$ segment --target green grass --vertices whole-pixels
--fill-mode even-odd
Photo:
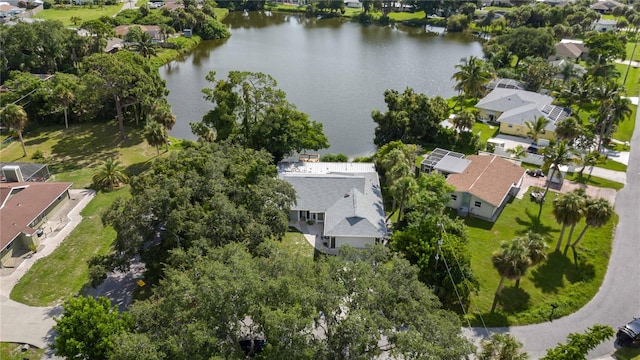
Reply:
[[[480,122],[475,122],[472,131],[476,134],[480,133],[480,141],[484,143],[489,139],[498,135],[499,131],[499,127],[494,125],[490,125]]]
[[[293,256],[301,256],[311,258],[313,258],[314,254],[314,248],[306,239],[303,234],[296,229],[291,228],[285,235],[281,243],[286,250]]]
[[[38,150],[42,151],[53,175],[53,181],[74,181],[74,188],[84,188],[90,184],[94,169],[103,160],[108,157],[117,157],[130,175],[138,174],[148,168],[152,160],[156,158],[156,151],[142,140],[141,131],[132,124],[126,124],[128,140],[121,143],[118,139],[118,130],[115,123],[74,125],[66,131],[58,127],[49,127],[25,132],[25,142],[29,155]],[[34,306],[45,306],[57,303],[65,298],[78,294],[89,282],[87,261],[95,255],[106,253],[110,248],[116,236],[114,229],[102,227],[101,214],[118,197],[129,196],[128,186],[109,193],[100,192],[82,212],[83,220],[52,254],[36,262],[15,286],[10,296],[13,300]],[[0,152],[0,160],[5,161],[31,161],[23,158],[19,143],[15,142]],[[181,147],[181,142],[173,142],[172,148]]]
[[[67,131],[60,126],[52,126],[39,129],[30,129],[25,131],[24,138],[28,156],[39,150],[44,154],[44,160],[49,166],[54,181],[69,181],[74,182],[74,188],[87,188],[91,183],[91,178],[95,169],[105,159],[109,157],[115,157],[122,162],[129,174],[134,174],[146,166],[148,161],[156,157],[155,148],[151,148],[142,137],[142,128],[136,128],[134,124],[126,124],[125,129],[128,135],[128,140],[120,142],[116,121],[107,123],[71,125]],[[8,162],[22,161],[33,162],[29,157],[23,158],[19,141],[15,141],[0,152],[0,160]]]
[[[629,41],[626,45],[626,58],[624,59],[631,59],[631,56],[633,52],[634,47],[636,44],[636,42]],[[636,61],[640,61],[640,45],[639,43],[636,49],[634,56],[632,60]]]
[[[586,185],[612,189],[619,190],[623,188],[624,184],[613,181],[606,179],[588,175],[588,169],[585,169],[582,177],[576,172],[567,174],[566,177],[567,180],[574,181]]]
[[[619,82],[622,82],[627,71],[629,71],[626,80],[624,84],[626,91],[627,96],[640,96],[640,85],[639,81],[640,73],[640,68],[616,63],[615,68],[620,74]]]
[[[600,168],[611,170],[615,171],[626,172],[627,168],[627,165],[621,163],[610,159],[608,159],[605,161],[597,164],[596,166]]]
[[[82,212],[83,220],[52,254],[36,262],[20,280],[9,295],[12,300],[32,306],[47,306],[55,304],[64,299],[78,294],[89,282],[88,260],[97,255],[107,254],[116,236],[115,231],[111,228],[105,228],[102,224],[100,215],[117,197],[128,196],[128,186],[119,190],[109,193],[99,193]]]
[[[424,11],[420,11],[418,12],[393,12],[389,14],[389,18],[395,21],[417,21],[425,19],[425,15]]]
[[[616,360],[640,360],[640,348],[630,349],[632,348],[623,348],[618,350],[613,354]]]
[[[36,18],[48,20],[59,20],[66,26],[76,26],[71,20],[72,17],[76,17],[80,18],[82,22],[98,19],[104,16],[110,17],[119,12],[123,5],[122,3],[115,5],[106,5],[102,7],[85,5],[81,6],[60,7],[56,7],[44,10],[43,10],[34,16]]]
[[[2,342],[0,345],[0,359],[5,360],[14,360],[35,359],[39,359],[43,357],[46,349],[40,349],[31,347],[27,350],[23,352],[22,349],[22,344],[10,343]]]
[[[555,194],[551,191],[544,205],[540,222],[537,221],[539,205],[529,200],[528,193],[523,200],[514,199],[506,207],[495,224],[469,217],[465,222],[468,227],[469,248],[472,268],[481,286],[479,293],[473,297],[468,317],[476,325],[480,325],[480,314],[488,326],[523,325],[548,321],[552,302],[559,305],[553,316],[560,317],[573,313],[586,304],[597,292],[602,282],[608,263],[614,226],[618,220],[616,215],[608,224],[599,229],[589,229],[578,247],[577,257],[570,249],[566,256],[561,253],[553,253],[560,230],[552,214],[552,200]],[[490,314],[494,293],[498,286],[499,276],[491,263],[491,254],[499,249],[501,241],[509,241],[515,237],[523,235],[530,230],[540,233],[548,239],[549,248],[549,259],[530,270],[522,279],[519,289],[515,288],[513,281],[506,280],[501,302],[494,314]],[[578,233],[584,226],[583,220],[575,229]]]
[[[616,132],[611,136],[615,139],[624,142],[630,142],[632,135],[634,131],[637,114],[637,106],[631,105],[632,113],[628,120],[623,121],[618,124],[618,128]]]

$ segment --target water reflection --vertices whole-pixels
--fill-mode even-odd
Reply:
[[[430,96],[438,95],[449,97],[455,95],[450,77],[461,57],[482,56],[481,45],[474,39],[456,34],[437,35],[429,34],[425,28],[363,26],[340,19],[321,19],[300,17],[296,15],[264,12],[231,13],[224,21],[231,27],[232,35],[228,40],[204,42],[188,56],[162,68],[160,72],[171,92],[168,98],[179,121],[171,132],[176,137],[193,138],[188,123],[199,120],[214,105],[202,99],[201,89],[210,86],[205,79],[206,73],[215,69],[218,78],[225,78],[229,70],[258,71],[272,75],[287,94],[289,100],[313,119],[321,122],[332,146],[328,151],[345,153],[351,156],[367,155],[374,150],[373,141],[374,124],[370,116],[373,109],[384,110],[383,92],[391,88],[400,90],[411,87]]]

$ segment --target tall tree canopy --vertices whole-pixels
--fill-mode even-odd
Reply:
[[[190,148],[156,161],[151,169],[131,182],[131,199],[118,199],[104,215],[104,222],[113,226],[117,233],[113,254],[108,259],[107,267],[120,266],[126,267],[131,257],[141,254],[148,267],[159,266],[166,257],[168,250],[177,247],[188,249],[194,246],[204,252],[211,248],[233,242],[239,242],[252,249],[267,238],[281,238],[287,229],[289,207],[296,200],[293,188],[287,183],[276,178],[276,169],[269,154],[235,146],[201,143]]]
[[[418,281],[416,269],[405,260],[389,253],[388,249],[378,246],[362,251],[343,246],[338,257],[323,257],[316,261],[306,257],[293,256],[276,242],[268,241],[259,246],[258,256],[252,257],[240,244],[230,244],[212,251],[205,256],[194,258],[186,268],[168,270],[165,278],[150,299],[134,305],[131,312],[135,322],[135,329],[168,358],[193,360],[219,358],[244,360],[248,354],[260,359],[372,359],[384,353],[405,359],[464,359],[472,353],[472,345],[461,334],[459,321],[454,314],[439,308],[439,303],[426,286]]]
[[[277,88],[277,81],[270,76],[262,73],[230,71],[227,79],[215,79],[216,72],[210,72],[207,76],[207,80],[213,84],[213,88],[206,88],[202,90],[206,99],[214,103],[215,107],[204,116],[202,122],[215,130],[216,134],[216,141],[222,141],[229,140],[256,150],[264,149],[272,154],[276,162],[281,160],[284,156],[294,151],[299,152],[306,149],[315,150],[326,148],[330,145],[323,132],[322,124],[309,119],[308,115],[297,110],[295,106],[287,101],[285,92]]]
[[[167,95],[168,91],[164,82],[148,60],[137,54],[127,51],[121,51],[114,54],[95,54],[84,59],[82,68],[81,81],[84,87],[91,90],[92,95],[88,94],[83,99],[94,114],[101,114],[109,119],[116,114],[118,121],[121,138],[126,140],[126,134],[124,128],[124,110],[128,107],[139,104],[150,103]]]
[[[527,57],[537,57],[546,58],[555,53],[554,40],[550,33],[545,28],[537,28],[519,27],[510,31],[506,34],[495,37],[490,40],[488,44],[495,43],[502,45],[510,54],[517,56],[516,68],[521,60]]]
[[[440,121],[447,117],[448,107],[445,100],[439,96],[431,98],[424,94],[415,93],[412,88],[406,88],[402,94],[395,90],[385,90],[384,99],[388,109],[385,113],[375,110],[371,114],[376,125],[374,143],[381,146],[392,141],[399,140],[408,143],[418,143],[431,141],[435,139],[438,131]]]

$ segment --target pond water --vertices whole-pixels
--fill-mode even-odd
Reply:
[[[386,89],[404,90],[407,86],[430,96],[440,95],[446,98],[455,95],[451,78],[460,59],[471,55],[482,56],[481,44],[472,37],[459,34],[434,35],[423,29],[396,27],[365,26],[338,19],[309,19],[295,15],[265,12],[237,13],[229,15],[224,21],[231,28],[232,37],[223,41],[205,41],[188,55],[161,68],[160,73],[170,91],[169,101],[178,120],[170,135],[195,140],[188,123],[198,121],[214,105],[203,99],[201,89],[212,85],[204,79],[210,70],[216,71],[218,78],[225,78],[230,70],[262,72],[273,76],[281,89],[287,93],[287,99],[312,118],[322,123],[332,147],[321,152],[344,153],[352,157],[370,155],[375,151],[373,140],[375,124],[371,118],[372,110],[386,111],[383,94]]]

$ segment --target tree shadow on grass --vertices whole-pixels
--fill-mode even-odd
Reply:
[[[25,143],[25,146],[29,146],[36,145],[43,143],[49,140],[49,137],[39,137],[41,138],[36,138],[27,140],[23,143]]]
[[[91,126],[72,129],[52,147],[52,168],[58,171],[71,171],[81,168],[90,167],[100,161],[110,157],[115,157],[118,153],[117,148],[119,140],[118,128],[109,123],[104,123]]]
[[[152,165],[152,161],[145,161],[143,162],[135,163],[130,165],[126,167],[125,172],[129,177],[136,176],[141,174],[150,169]]]
[[[515,218],[516,223],[525,228],[516,232],[520,235],[526,234],[528,231],[532,231],[543,236],[543,237],[547,237],[557,232],[553,227],[543,224],[538,218],[537,214],[532,214],[529,208],[525,209],[526,218],[519,217],[519,216]]]
[[[542,263],[532,271],[531,279],[537,288],[538,288],[544,293],[555,293],[564,286],[564,274],[573,266],[567,257],[566,257],[560,252],[554,252],[548,255],[547,260]]]
[[[517,288],[515,286],[511,287],[505,287],[502,291],[502,293],[498,301],[498,305],[507,313],[515,313],[523,311],[530,307],[530,295],[525,291],[521,288]]]
[[[483,313],[473,313],[469,320],[472,326],[481,327],[484,329],[484,326],[494,327],[509,326],[509,321],[506,315],[498,311],[492,313],[487,311]]]
[[[573,266],[567,269],[566,276],[567,280],[572,283],[584,281],[588,281],[592,280],[595,276],[595,267],[590,263],[574,249],[572,248],[573,257],[574,261]]]

